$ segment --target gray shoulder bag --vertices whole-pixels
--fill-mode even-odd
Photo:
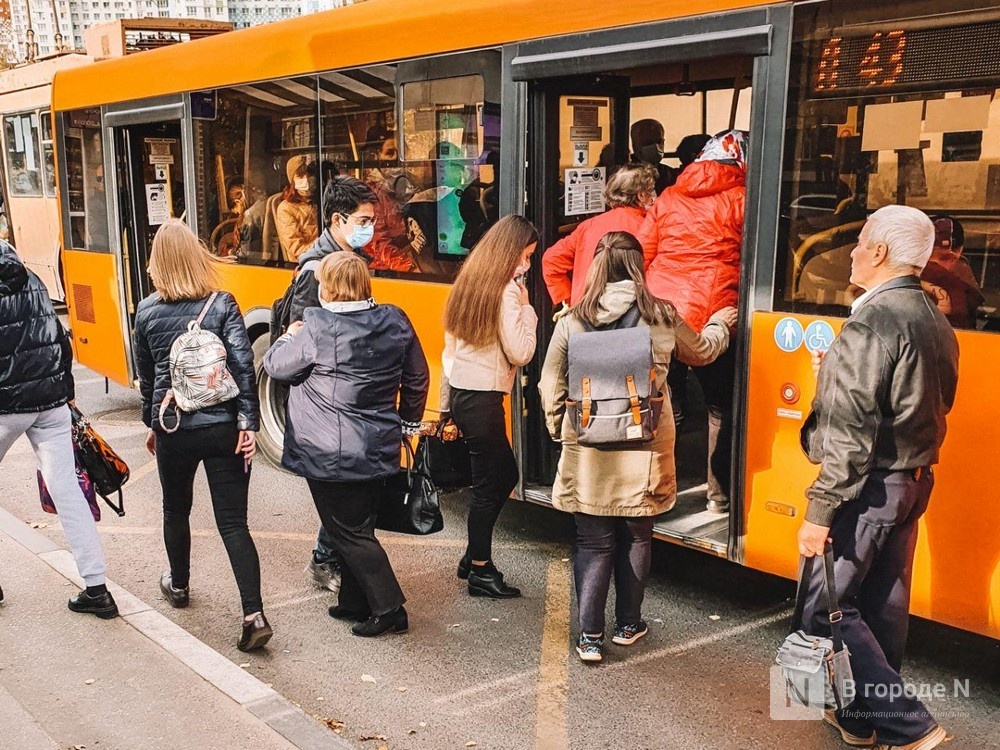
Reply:
[[[853,676],[849,659],[850,655],[842,640],[840,622],[843,617],[836,594],[832,547],[828,543],[823,557],[831,637],[810,636],[803,628],[803,617],[807,592],[815,557],[806,558],[799,581],[791,634],[787,636],[777,651],[776,659],[784,678],[789,699],[799,705],[819,709],[843,709],[854,700]]]

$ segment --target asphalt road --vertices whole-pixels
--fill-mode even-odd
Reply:
[[[644,614],[653,632],[631,648],[609,646],[599,667],[580,664],[573,647],[575,607],[571,594],[571,519],[551,509],[512,502],[501,519],[495,556],[499,565],[525,594],[522,599],[502,602],[469,598],[453,570],[464,546],[464,494],[445,496],[446,530],[427,539],[387,535],[382,538],[409,600],[410,633],[371,640],[351,636],[347,625],[326,615],[333,595],[313,587],[303,574],[318,522],[303,481],[258,461],[253,467],[249,520],[261,557],[265,610],[277,634],[264,652],[249,656],[236,651],[240,614],[235,583],[214,524],[207,486],[199,473],[191,522],[194,530],[190,608],[174,611],[159,596],[157,581],[167,562],[161,539],[160,490],[153,460],[144,450],[137,393],[112,385],[85,369],[78,372],[78,404],[133,468],[125,494],[127,515],[120,520],[108,511],[100,526],[111,578],[315,716],[344,723],[339,732],[361,748],[401,750],[464,748],[529,749],[790,748],[823,750],[843,747],[838,737],[819,721],[773,721],[768,693],[774,650],[787,631],[794,585],[700,553],[657,542]],[[956,736],[948,750],[1000,748],[1000,643],[915,619],[904,675],[913,683],[946,684],[949,696],[930,705],[942,724]],[[24,440],[4,459],[0,505],[65,545],[57,520],[43,513],[37,499],[33,458]],[[969,696],[952,696],[954,680],[969,681]]]

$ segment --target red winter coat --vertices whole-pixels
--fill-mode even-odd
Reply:
[[[724,307],[737,305],[741,249],[745,204],[745,173],[742,168],[713,161],[693,162],[685,168],[675,184],[661,194],[648,214],[638,237],[643,247],[647,285],[653,294],[672,303],[688,325],[696,331],[701,331],[713,314]]]
[[[542,260],[542,274],[554,305],[569,300],[571,305],[577,304],[582,297],[587,274],[599,241],[608,233],[614,231],[625,231],[637,236],[645,220],[645,210],[638,207],[617,207],[584,221],[569,235],[550,247],[544,254]]]

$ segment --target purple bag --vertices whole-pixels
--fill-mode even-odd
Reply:
[[[94,521],[101,521],[101,511],[96,499],[96,489],[88,473],[82,465],[77,451],[74,446],[75,469],[80,488],[89,505]],[[36,471],[42,509],[48,513],[57,514],[57,510],[42,475],[40,469]]]

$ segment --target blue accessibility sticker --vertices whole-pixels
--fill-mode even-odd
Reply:
[[[792,352],[799,348],[803,342],[804,336],[803,328],[797,319],[790,317],[785,317],[778,321],[775,327],[774,334],[775,341],[780,349],[786,352]]]
[[[811,352],[818,351],[825,352],[829,350],[832,345],[835,338],[835,334],[833,328],[827,323],[821,320],[810,323],[806,328],[804,334],[806,348]]]

